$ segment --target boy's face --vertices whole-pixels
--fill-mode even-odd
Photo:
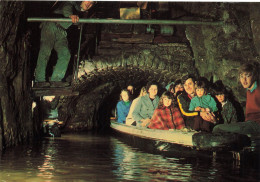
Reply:
[[[197,88],[196,90],[196,94],[198,97],[202,97],[205,93],[205,92],[204,88]]]
[[[225,95],[223,94],[219,94],[221,95],[216,95],[217,100],[221,103],[225,101]]]
[[[253,77],[252,73],[248,73],[244,72],[245,73],[241,73],[240,76],[240,81],[243,87],[245,88],[249,88],[249,90],[251,86],[252,88],[253,81]]]

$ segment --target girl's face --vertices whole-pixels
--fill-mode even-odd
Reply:
[[[122,100],[126,102],[127,101],[129,101],[129,96],[127,92],[125,91],[124,90],[121,94]]]
[[[205,92],[204,88],[197,88],[196,91],[196,93],[198,97],[202,97],[205,93]]]
[[[184,89],[183,85],[181,84],[179,84],[175,86],[175,93],[177,93],[179,91],[183,91]]]
[[[165,107],[169,107],[172,103],[172,99],[170,99],[166,97],[163,98],[163,103]]]
[[[219,94],[221,95],[216,95],[217,100],[221,103],[225,101],[225,95],[223,94]]]
[[[240,81],[243,87],[245,88],[249,88],[250,89],[251,88],[253,84],[252,85],[253,79],[253,75],[250,73],[243,72],[245,73],[241,73],[240,76]]]

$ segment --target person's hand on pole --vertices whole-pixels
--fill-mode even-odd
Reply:
[[[77,23],[79,21],[79,17],[76,15],[71,15],[68,17],[70,17],[73,23]]]

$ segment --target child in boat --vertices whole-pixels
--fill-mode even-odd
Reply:
[[[213,113],[218,111],[217,105],[214,99],[211,95],[207,94],[207,90],[206,83],[202,78],[196,82],[195,87],[196,96],[192,98],[189,107],[189,111],[207,112],[212,114],[214,116],[216,115]],[[214,125],[212,123],[216,124],[215,123],[215,119],[214,121],[207,121],[200,117],[196,117],[194,120],[194,127],[193,125],[194,130],[199,131],[203,131],[210,132],[212,129]]]
[[[155,110],[150,122],[147,128],[154,129],[168,130],[171,129],[181,129],[185,127],[185,124],[180,112],[178,108],[174,106],[173,96],[171,92],[167,91],[163,93],[159,101],[158,108],[156,109]]]
[[[227,93],[225,88],[224,85],[216,85],[216,83],[213,89],[214,94],[216,98],[218,107],[219,109],[219,119],[218,123],[223,124],[229,124],[238,122],[237,113],[235,108],[232,103],[231,103],[227,97]]]
[[[127,117],[126,118],[126,124],[128,125],[132,125],[135,121],[133,118],[132,114],[134,109],[136,105],[136,104],[140,98],[141,97],[147,94],[146,88],[144,87],[142,87],[140,91],[140,92],[139,96],[135,99],[134,99],[132,103]]]
[[[127,116],[132,102],[130,100],[130,94],[128,90],[127,89],[123,89],[121,92],[120,96],[120,100],[117,104],[116,108],[117,112],[117,119],[118,123],[125,123],[126,118]]]
[[[196,82],[195,87],[196,96],[195,97],[191,99],[191,102],[189,108],[190,111],[200,111],[215,112],[218,110],[217,105],[213,97],[209,94],[207,94],[206,82],[201,79]]]

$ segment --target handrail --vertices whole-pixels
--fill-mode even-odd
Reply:
[[[155,24],[174,25],[208,25],[219,26],[224,25],[224,22],[222,21],[209,22],[209,21],[193,21],[173,20],[143,20],[137,19],[139,20],[126,19],[128,20],[122,19],[84,19],[82,18],[81,20],[80,18],[78,23],[90,23],[99,24],[97,23],[104,24]],[[71,19],[69,18],[48,18],[34,17],[30,17],[26,19],[29,22],[71,22]]]

